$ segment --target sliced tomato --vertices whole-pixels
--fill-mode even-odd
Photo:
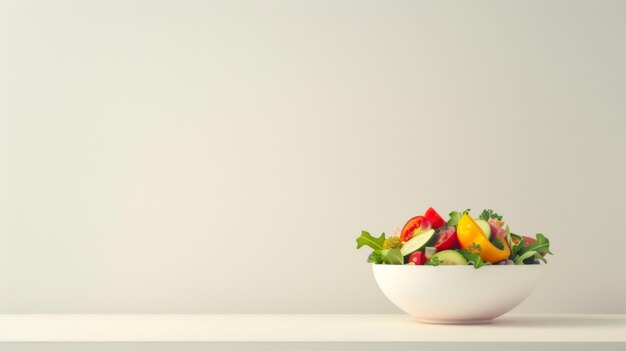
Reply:
[[[425,212],[424,216],[432,225],[433,229],[437,229],[443,226],[445,223],[444,219],[431,207]]]
[[[410,255],[408,262],[410,264],[412,263],[416,265],[422,265],[424,264],[426,260],[425,253],[422,251],[417,251]]]
[[[455,227],[450,226],[441,230],[438,234],[437,239],[434,245],[437,252],[441,251],[446,250],[454,249],[458,247],[458,239]]]
[[[424,216],[417,216],[410,219],[404,226],[401,232],[401,237],[402,241],[407,241],[411,239],[415,235],[417,230],[418,234],[421,231],[429,229],[433,226]]]

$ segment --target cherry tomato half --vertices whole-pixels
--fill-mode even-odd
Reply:
[[[424,216],[432,225],[433,229],[437,229],[443,226],[445,223],[444,219],[431,207],[425,212]]]
[[[408,262],[409,264],[412,263],[416,265],[422,265],[424,264],[426,260],[425,253],[422,251],[417,251],[410,255]]]
[[[401,237],[402,241],[407,241],[411,239],[414,235],[415,230],[419,228],[418,232],[431,228],[431,223],[423,216],[417,216],[410,219],[404,226],[401,232]]]
[[[456,230],[453,226],[450,226],[445,228],[438,233],[438,236],[434,246],[436,251],[440,251],[453,249],[458,247],[458,239],[457,235]]]

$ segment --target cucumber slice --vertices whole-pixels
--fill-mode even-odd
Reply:
[[[402,256],[406,256],[425,247],[433,238],[435,233],[435,229],[430,229],[420,233],[409,240],[402,245],[401,249]]]
[[[481,229],[484,235],[487,239],[490,239],[491,235],[491,230],[488,222],[484,220],[480,219],[476,219],[475,221],[476,223]]]
[[[458,252],[454,250],[446,250],[435,253],[430,260],[438,265],[467,265],[468,261]]]

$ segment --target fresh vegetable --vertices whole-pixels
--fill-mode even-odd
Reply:
[[[467,265],[468,261],[456,250],[446,250],[435,253],[428,261],[430,265]]]
[[[487,220],[480,219],[476,219],[475,221],[476,223],[481,229],[484,235],[487,239],[490,239],[491,237],[491,230],[490,225],[487,221]]]
[[[424,252],[426,259],[430,259],[437,251],[438,250],[434,247],[425,247],[424,250]],[[419,252],[421,252],[420,250]]]
[[[484,262],[479,254],[474,252],[471,252],[465,249],[461,250],[459,250],[459,253],[467,260],[469,264],[472,264],[475,268],[479,268],[486,265],[490,265],[490,263],[486,263]]]
[[[492,238],[496,237],[505,238],[506,234],[506,230],[503,227],[504,222],[494,219],[489,219],[488,222],[491,234],[490,237]]]
[[[396,236],[391,236],[385,240],[383,245],[383,249],[398,249],[402,247],[402,242],[400,238]]]
[[[548,254],[552,254],[549,248],[549,241],[542,233],[537,233],[535,239],[525,236],[512,235],[512,239],[513,245],[510,259],[511,259],[517,264],[527,264],[532,263],[536,260],[546,262],[545,255]]]
[[[501,250],[504,250],[504,243],[501,237],[495,237],[491,239],[490,238],[490,242],[497,248]]]
[[[541,236],[541,243],[536,245],[535,244],[538,240],[528,236],[519,236],[515,235],[513,239],[514,244],[518,244],[520,240],[523,240],[523,245],[526,247],[533,247],[538,246],[539,251],[543,257],[544,256],[549,253],[549,254],[553,254],[549,250],[549,242],[547,238],[540,233],[538,233],[537,236]]]
[[[436,241],[434,246],[437,251],[440,251],[457,248],[458,244],[458,240],[456,232],[456,228],[453,226],[448,226],[443,228],[438,232]]]
[[[523,245],[528,246],[536,242],[536,239],[534,239],[528,236],[521,236],[513,234],[512,236],[512,240],[513,244],[517,244],[521,241],[523,241]]]
[[[362,231],[361,236],[357,238],[357,249],[358,249],[364,246],[368,246],[376,251],[382,251],[385,240],[385,234],[383,233],[377,238],[373,237],[370,233],[366,231]]]
[[[533,258],[533,262],[534,260],[538,254],[536,251],[532,250],[531,251],[527,251],[517,257],[514,261],[516,265],[525,264],[529,263],[531,262],[526,262],[527,259]]]
[[[454,211],[450,212],[449,219],[445,222],[433,208],[429,208],[423,216],[414,216],[405,225],[402,230],[386,239],[384,232],[378,237],[373,236],[368,232],[363,230],[357,240],[357,248],[367,246],[373,250],[366,260],[372,264],[417,265],[472,265],[477,268],[489,265],[531,264],[546,263],[546,255],[551,254],[549,240],[539,232],[535,238],[512,233],[508,224],[503,221],[502,216],[489,209],[483,210],[478,218],[471,218],[469,208],[462,212]]]
[[[549,249],[549,241],[543,234],[539,233],[537,233],[535,241],[526,246],[528,250],[534,250],[542,254],[552,254],[552,253]],[[528,238],[531,239],[533,238]]]
[[[420,233],[403,244],[402,248],[400,249],[403,256],[406,256],[414,252],[422,249],[430,243],[433,238],[435,233],[435,229],[430,229]]]
[[[462,215],[470,212],[470,209],[467,209],[461,212],[454,211],[449,214],[450,217],[446,224],[449,226],[454,226],[456,227]]]
[[[367,262],[377,264],[382,264],[384,261],[381,253],[379,252],[372,252],[368,257]]]
[[[503,249],[500,249],[493,245],[485,236],[482,230],[468,214],[464,214],[459,221],[457,228],[457,234],[461,248],[467,249],[473,245],[478,248],[475,253],[478,253],[484,261],[492,263],[507,259],[509,257],[510,251],[509,247],[503,243]]]
[[[401,265],[405,262],[404,261],[403,257],[400,251],[400,249],[382,249],[381,253],[384,263],[389,264],[397,264]]]
[[[432,228],[437,229],[441,227],[446,223],[440,215],[431,207],[425,212],[424,217],[432,224]]]
[[[423,265],[426,261],[425,253],[421,251],[417,251],[412,254],[411,255],[408,260],[408,264],[411,265],[411,264],[416,265]]]
[[[401,239],[405,242],[409,240],[420,232],[430,229],[433,225],[423,216],[416,216],[408,220],[401,232]]]
[[[499,215],[492,210],[490,209],[486,209],[485,211],[484,209],[479,217],[479,219],[486,221],[487,221],[490,219],[502,220],[502,216]]]

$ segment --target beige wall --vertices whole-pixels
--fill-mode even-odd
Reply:
[[[626,312],[625,193],[626,1],[0,1],[0,312],[282,312],[370,313],[398,311],[380,294],[365,259],[367,253],[353,249],[360,229],[388,232],[431,205],[441,210],[494,208],[508,219],[514,231],[533,234],[541,230],[553,240],[553,252],[543,283],[517,312]]]

